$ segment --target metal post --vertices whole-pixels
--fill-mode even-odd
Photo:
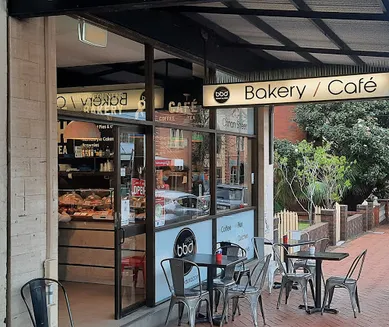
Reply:
[[[154,139],[155,131],[155,127],[151,125],[146,127],[146,217],[147,215],[146,224],[146,306],[155,306],[155,220],[155,165],[155,144]],[[145,44],[145,80],[146,110],[146,121],[154,121],[155,117],[154,88],[154,47],[148,44]]]

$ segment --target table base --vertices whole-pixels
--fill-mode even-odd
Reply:
[[[308,314],[317,313],[321,313],[321,308],[317,308],[313,306],[308,306],[308,310],[306,311]],[[325,307],[324,310],[325,313],[337,314],[338,312],[338,310]],[[299,305],[299,309],[301,309],[305,310],[305,305]]]

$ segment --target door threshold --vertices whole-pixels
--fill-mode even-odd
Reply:
[[[161,304],[155,307],[149,308],[151,307],[143,306],[132,313],[125,317],[120,320],[119,327],[143,327],[147,326],[148,327],[157,327],[162,326],[161,322],[165,321],[169,305],[169,301]],[[177,310],[173,310],[171,314],[171,320],[176,319]]]

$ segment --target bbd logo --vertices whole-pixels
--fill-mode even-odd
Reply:
[[[197,243],[196,238],[192,230],[188,228],[184,228],[178,234],[174,243],[174,248],[173,250],[175,259],[176,258],[183,258],[190,255],[195,254],[197,251]],[[186,275],[190,272],[191,268],[192,267],[186,267],[184,271],[185,275]]]
[[[222,104],[228,101],[230,97],[230,92],[227,88],[222,86],[217,88],[214,93],[214,97],[215,101]]]

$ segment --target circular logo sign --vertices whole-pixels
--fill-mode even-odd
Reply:
[[[225,87],[221,86],[216,89],[214,93],[214,97],[215,101],[222,104],[228,101],[230,97],[230,91]]]
[[[146,99],[146,93],[147,92],[143,91],[140,97],[141,102],[142,101],[145,101]]]
[[[173,251],[175,259],[176,258],[183,258],[190,255],[195,254],[197,251],[197,243],[196,238],[193,231],[192,230],[188,228],[184,228],[178,234],[174,243],[174,247]],[[189,267],[185,267],[184,272],[186,276],[190,271],[192,267],[187,266]]]

